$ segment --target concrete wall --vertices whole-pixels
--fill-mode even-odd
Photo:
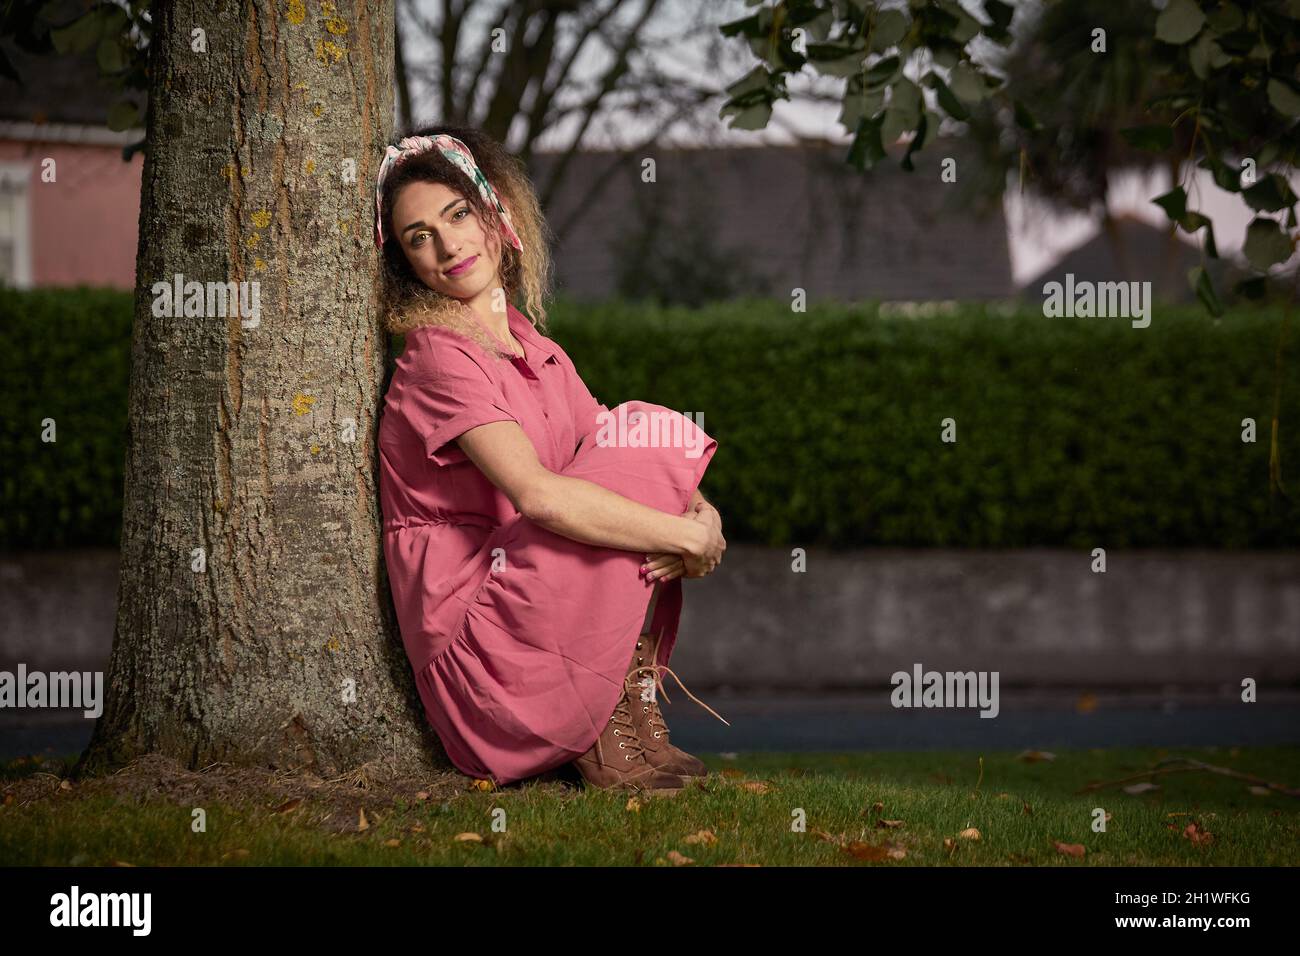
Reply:
[[[1300,685],[1300,552],[1111,552],[1105,574],[1093,574],[1088,553],[1068,551],[810,550],[804,573],[793,573],[788,550],[730,544],[721,568],[707,579],[686,581],[682,626],[671,664],[693,690],[726,688],[738,693],[883,687],[896,670],[998,670],[1002,687],[1045,685],[1118,688],[1227,687],[1248,676],[1270,686]],[[30,669],[104,669],[113,633],[117,577],[117,553],[93,550],[0,556],[0,670],[24,661]]]

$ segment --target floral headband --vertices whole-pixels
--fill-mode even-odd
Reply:
[[[522,243],[513,226],[506,208],[476,163],[470,150],[461,140],[446,134],[432,136],[414,136],[402,138],[397,147],[389,145],[380,164],[376,188],[376,246],[382,248],[384,242],[382,212],[382,186],[389,172],[398,165],[411,157],[437,148],[443,156],[464,173],[477,188],[481,197],[498,211],[501,224],[500,230],[503,237],[513,248],[522,252]]]

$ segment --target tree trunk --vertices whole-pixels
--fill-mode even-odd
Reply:
[[[372,772],[419,772],[446,766],[442,749],[424,719],[397,631],[382,562],[374,432],[384,383],[387,342],[377,314],[377,255],[373,241],[373,178],[392,124],[393,0],[327,4],[250,0],[232,6],[154,0],[146,154],[142,187],[118,609],[105,709],[78,772],[103,772],[145,752],[162,753],[197,768],[216,762],[311,770],[331,777],[370,763]],[[260,289],[260,321],[205,305],[202,314],[159,314],[157,283],[171,284],[179,272],[185,281],[251,283]]]

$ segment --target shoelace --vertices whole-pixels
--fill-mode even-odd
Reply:
[[[652,720],[667,730],[666,726],[659,711],[655,694],[656,689],[663,692],[666,701],[671,702],[662,683],[661,670],[669,673],[678,683],[687,696],[725,724],[731,726],[726,720],[692,694],[677,674],[668,665],[649,664],[636,667],[629,674],[629,678],[644,671],[648,671],[650,676],[640,678],[635,682],[642,688],[640,700],[650,703]]]
[[[621,749],[632,751],[630,758],[633,763],[644,752],[631,717],[630,706],[626,695],[622,695],[611,718],[611,722],[624,729],[624,733],[616,733],[621,739]]]

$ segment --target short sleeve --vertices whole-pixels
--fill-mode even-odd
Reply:
[[[594,440],[594,436],[604,422],[604,415],[609,413],[609,408],[594,397],[578,374],[571,360],[567,362],[569,405],[574,415],[575,441],[575,448],[588,440]]]
[[[424,444],[425,452],[432,461],[440,466],[467,459],[454,440],[473,427],[496,421],[517,420],[497,383],[475,357],[456,345],[443,344],[429,354],[413,371],[403,390],[402,407],[405,416]]]

